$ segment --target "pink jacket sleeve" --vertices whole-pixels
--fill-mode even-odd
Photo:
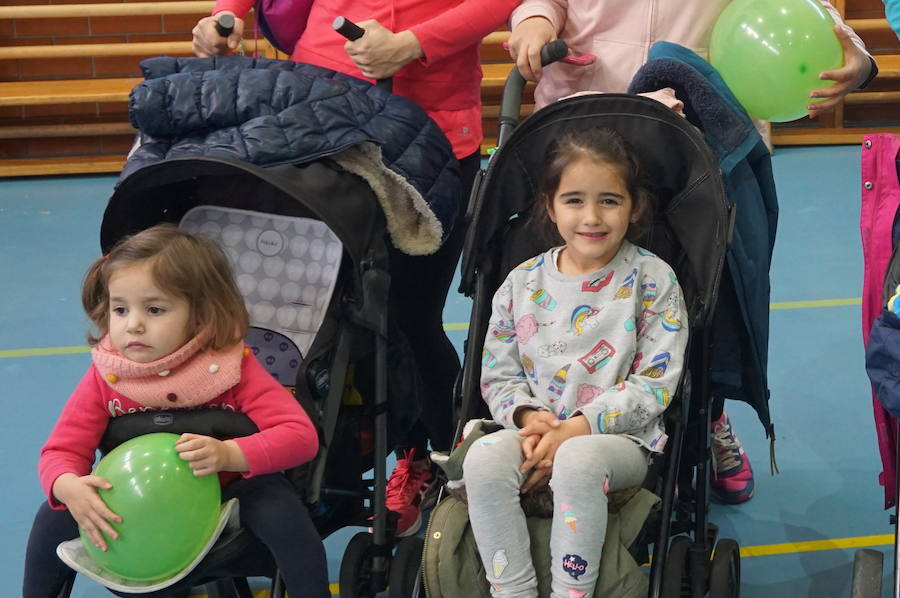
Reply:
[[[241,412],[247,415],[259,428],[260,432],[246,437],[234,439],[248,462],[248,470],[243,476],[248,477],[285,470],[297,466],[314,458],[318,450],[318,437],[312,422],[295,398],[285,388],[269,375],[255,357],[244,358],[241,381],[235,389],[235,398]]]
[[[852,28],[844,22],[840,14],[834,6],[827,0],[820,0],[821,3],[831,15],[837,25],[840,25],[843,30],[847,33],[854,44],[856,46],[865,53],[870,55],[867,50],[864,42]]]
[[[211,14],[215,15],[220,12],[226,10],[233,12],[238,17],[243,19],[249,11],[254,6],[254,0],[217,0],[214,9]]]
[[[519,7],[514,10],[510,18],[510,29],[513,30],[523,21],[528,18],[539,16],[543,17],[550,21],[554,28],[557,34],[561,33],[566,22],[567,16],[568,0],[524,0]]]
[[[48,439],[41,451],[38,467],[40,481],[52,507],[56,509],[66,508],[52,496],[52,487],[57,478],[64,473],[72,473],[81,476],[89,474],[95,459],[96,451],[109,420],[109,414],[104,410],[100,385],[104,384],[98,371],[91,366],[69,398]]]
[[[425,56],[423,60],[427,65],[457,52],[462,48],[477,44],[487,35],[506,22],[513,9],[518,5],[520,0],[465,0],[460,4],[426,21],[414,26],[410,29],[420,43]]]

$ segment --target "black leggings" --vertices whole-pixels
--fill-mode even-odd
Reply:
[[[223,490],[223,500],[238,497],[241,523],[267,546],[274,557],[290,596],[321,598],[330,597],[325,550],[323,545],[304,505],[286,478],[280,474],[269,474],[235,481]],[[22,598],[56,598],[65,583],[76,574],[56,556],[56,547],[60,543],[78,536],[78,527],[68,510],[54,510],[45,501],[37,512],[27,545]]]
[[[405,445],[425,451],[429,439],[434,450],[447,451],[452,445],[453,428],[452,405],[452,389],[460,368],[458,353],[443,330],[443,311],[449,288],[456,270],[465,237],[465,212],[472,185],[480,166],[481,155],[477,152],[460,160],[461,180],[461,199],[458,215],[451,235],[436,253],[426,256],[409,256],[391,247],[390,256],[392,306],[399,315],[398,322],[418,360],[417,364],[423,383],[424,403],[420,420],[409,433]]]

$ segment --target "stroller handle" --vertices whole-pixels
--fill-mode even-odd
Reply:
[[[333,29],[350,41],[355,41],[364,35],[365,30],[343,16],[339,16],[334,19],[332,26]],[[380,79],[376,81],[376,85],[389,92],[392,92],[392,78]]]
[[[215,26],[217,32],[221,37],[226,38],[230,36],[233,31],[235,24],[234,16],[230,14],[223,14],[218,17]]]
[[[508,76],[503,91],[499,123],[498,146],[502,146],[518,123],[521,106],[522,93],[526,82],[524,78],[515,66]],[[541,51],[541,66],[546,66],[567,57],[568,47],[565,41],[559,38],[545,45]]]

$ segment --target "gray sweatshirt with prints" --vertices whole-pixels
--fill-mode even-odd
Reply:
[[[588,275],[565,275],[555,265],[561,248],[554,248],[516,267],[494,295],[492,314],[482,357],[481,390],[495,420],[508,428],[514,428],[513,415],[518,408],[527,407],[551,411],[563,419],[584,414],[594,433],[625,434],[652,451],[662,451],[666,438],[660,419],[680,379],[688,337],[687,315],[681,290],[672,269],[663,260],[625,240],[617,254],[605,268]]]

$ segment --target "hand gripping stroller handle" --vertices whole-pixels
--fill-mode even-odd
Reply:
[[[233,31],[235,24],[234,16],[230,14],[223,14],[218,17],[215,26],[217,32],[221,37],[226,38],[230,36]]]
[[[520,115],[522,93],[525,85],[525,80],[517,68],[513,68],[506,80],[502,97],[501,109],[499,121],[500,125],[498,139],[498,146],[502,146],[517,124]],[[564,40],[558,39],[545,45],[541,51],[541,66],[546,66],[567,56],[568,52],[568,46]]]
[[[356,41],[364,35],[366,31],[348,19],[342,16],[337,16],[332,24],[332,28],[350,41]],[[376,81],[376,85],[389,92],[392,92],[392,78],[380,79]]]

